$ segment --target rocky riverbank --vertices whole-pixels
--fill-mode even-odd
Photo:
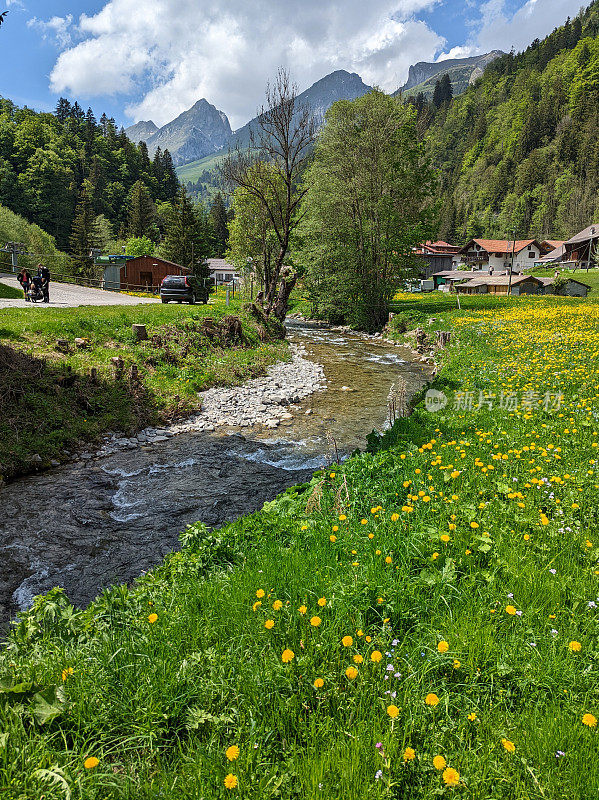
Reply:
[[[134,436],[126,438],[116,435],[108,436],[97,453],[85,452],[80,457],[84,461],[113,454],[117,451],[151,446],[165,441],[175,435],[191,432],[213,432],[217,427],[230,426],[246,427],[260,425],[267,429],[276,429],[282,421],[293,419],[294,405],[316,391],[325,388],[326,383],[322,366],[305,358],[306,350],[302,345],[290,345],[292,359],[288,362],[279,362],[268,369],[267,374],[263,377],[252,379],[240,386],[232,388],[212,388],[200,394],[202,405],[201,411],[189,418],[160,428],[146,428]]]

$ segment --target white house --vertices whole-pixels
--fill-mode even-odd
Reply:
[[[518,273],[523,269],[534,265],[535,261],[539,260],[544,251],[541,243],[534,239],[522,240],[495,240],[473,239],[460,249],[461,265],[485,270],[502,271],[511,267],[513,254],[513,270]]]
[[[220,258],[206,259],[209,266],[211,277],[214,281],[215,285],[222,285],[238,279],[239,277],[238,273],[234,265]]]

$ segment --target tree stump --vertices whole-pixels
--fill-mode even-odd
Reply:
[[[124,364],[123,360],[119,357],[111,357],[111,362],[115,371],[115,377],[117,380],[122,379],[123,375],[124,368]]]
[[[447,347],[450,341],[451,337],[451,331],[437,331],[436,335],[436,339],[437,343],[440,347]]]
[[[143,341],[148,340],[148,336],[145,324],[132,324],[132,330],[134,335],[137,341]]]
[[[56,345],[56,349],[62,352],[68,352],[69,350],[69,344],[68,340],[64,339],[57,339]]]

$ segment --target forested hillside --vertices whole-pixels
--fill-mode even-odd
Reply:
[[[556,238],[568,237],[599,218],[599,2],[594,2],[588,9],[541,41],[534,41],[524,53],[504,55],[488,66],[482,78],[462,96],[436,111],[421,98],[417,104],[422,127],[429,127],[429,146],[435,162],[441,168],[443,205],[440,236],[451,241],[462,241],[473,236],[504,237],[515,228],[520,239],[526,235]]]
[[[169,152],[157,151],[152,161],[144,144],[136,145],[104,115],[97,121],[91,109],[85,113],[80,106],[61,99],[55,114],[39,113],[27,108],[19,108],[9,100],[0,98],[0,203],[52,235],[62,250],[73,250],[73,236],[78,230],[75,220],[95,218],[108,239],[115,237],[126,228],[135,192],[131,192],[139,180],[145,186],[152,201],[174,201],[179,186]]]

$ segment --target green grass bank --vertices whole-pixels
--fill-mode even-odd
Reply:
[[[108,431],[129,432],[191,413],[199,407],[198,392],[214,385],[234,385],[263,372],[269,364],[286,356],[280,326],[252,315],[238,303],[228,306],[220,302],[210,306],[148,305],[112,307],[85,307],[69,309],[25,308],[3,310],[0,319],[0,403],[3,410],[0,419],[0,475],[9,478],[40,466],[38,455],[46,465],[51,459],[65,459],[64,451],[91,445]],[[132,323],[145,324],[149,340],[137,342],[132,330]],[[118,379],[111,358],[123,359],[123,377]],[[68,352],[63,352],[56,342],[66,340]],[[87,340],[84,348],[76,347],[75,338]],[[131,380],[131,367],[137,367],[138,379]]]
[[[424,301],[442,329],[454,332],[435,386],[448,400],[434,413],[421,404],[367,452],[315,475],[310,483],[287,492],[256,513],[214,532],[195,524],[182,535],[183,548],[131,587],[114,587],[84,611],[74,611],[59,590],[38,601],[13,630],[0,662],[0,785],[3,797],[93,800],[224,797],[347,800],[366,798],[504,800],[593,800],[599,795],[598,719],[599,715],[597,498],[599,303],[550,297],[473,304],[463,311],[409,297],[398,310],[422,312]]]

